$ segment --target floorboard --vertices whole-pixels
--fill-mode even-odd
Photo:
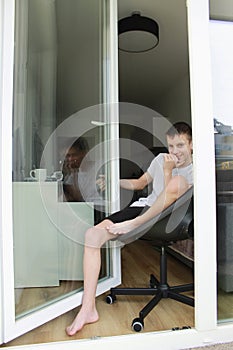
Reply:
[[[97,337],[104,337],[131,334],[135,333],[131,328],[131,324],[133,319],[138,316],[139,310],[150,300],[151,296],[118,296],[116,302],[111,305],[106,304],[104,295],[97,297],[97,308],[101,319],[96,323],[85,326],[80,332],[71,338],[66,335],[65,330],[66,326],[71,323],[79,308],[77,308],[47,323],[8,343],[4,346],[11,346],[51,342],[64,341],[74,339],[83,339]],[[159,277],[159,252],[148,242],[143,240],[139,240],[122,248],[122,274],[123,286],[136,286],[147,287],[149,283],[149,275],[152,273]],[[169,299],[163,299],[152,311],[146,318],[143,332],[170,330],[174,327],[194,326],[194,308]],[[193,282],[193,274],[191,269],[169,255],[168,264],[168,279],[170,285],[188,283]]]

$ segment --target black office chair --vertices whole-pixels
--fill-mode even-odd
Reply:
[[[163,211],[163,212],[141,227],[125,235],[120,236],[119,239],[124,244],[132,242],[134,240],[139,238],[149,231],[149,237],[161,248],[160,257],[160,281],[152,274],[150,277],[149,288],[112,288],[109,295],[106,298],[106,302],[111,305],[116,299],[116,295],[154,295],[151,301],[139,312],[139,316],[132,321],[132,329],[137,332],[140,332],[144,327],[144,319],[149,313],[159,302],[163,298],[170,298],[194,307],[194,298],[179,293],[181,293],[194,290],[194,283],[176,286],[169,286],[167,279],[167,258],[166,247],[177,241],[193,238],[193,188],[191,188],[184,194],[178,200]]]

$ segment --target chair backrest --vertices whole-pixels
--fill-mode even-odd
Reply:
[[[161,244],[169,244],[177,241],[182,240],[193,237],[193,186],[188,191],[183,194],[177,201],[172,204],[164,210],[158,215],[146,223],[134,230],[124,235],[119,236],[118,239],[121,243],[126,244],[136,240],[144,235],[149,232],[151,239],[157,241]]]

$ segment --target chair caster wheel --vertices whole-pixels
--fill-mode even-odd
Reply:
[[[135,318],[132,323],[132,330],[134,330],[136,332],[141,332],[139,331],[143,330],[144,326],[144,322],[139,318]]]
[[[116,298],[116,297],[110,294],[106,297],[106,303],[109,304],[113,304],[115,302]]]
[[[156,280],[153,274],[152,276],[151,274],[150,279],[149,286],[150,288],[154,288],[156,285]]]

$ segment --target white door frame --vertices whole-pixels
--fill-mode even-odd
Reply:
[[[195,256],[195,329],[202,331],[216,328],[217,324],[216,264],[216,208],[215,185],[215,159],[214,130],[212,102],[211,63],[210,58],[209,35],[209,14],[208,1],[196,0],[187,0],[188,10],[189,55],[190,59],[190,70],[191,104],[194,154],[193,156],[194,168],[194,194]]]
[[[195,293],[196,306],[195,311],[195,317],[196,329],[191,329],[172,332],[155,332],[90,340],[84,340],[44,344],[30,345],[30,349],[40,350],[44,349],[59,350],[65,347],[71,349],[87,349],[91,346],[103,350],[124,348],[138,350],[144,348],[180,349],[207,345],[213,343],[233,341],[233,324],[217,325],[216,314],[217,307],[216,300],[216,234],[215,221],[216,217],[215,208],[215,185],[214,172],[215,160],[214,155],[213,122],[212,108],[209,41],[209,23],[208,0],[187,0],[188,10],[188,20],[189,42],[191,89],[194,154],[194,164],[195,196],[194,200],[195,218]]]
[[[3,334],[1,334],[2,341],[6,342],[23,334],[40,325],[81,304],[82,296],[82,292],[77,293],[64,299],[26,316],[15,321],[14,269],[12,207],[12,128],[13,102],[13,78],[14,56],[14,21],[15,15],[14,0],[2,0],[0,6],[0,14],[2,14],[3,24],[1,29],[3,32],[1,45],[3,49],[1,69],[1,99],[2,103],[1,108],[1,165],[1,181],[5,185],[1,187],[1,200],[0,204],[1,214],[1,273],[2,278],[1,283],[2,304],[1,305],[2,324]],[[98,284],[97,291],[97,295],[101,294],[120,283],[120,248],[112,249],[111,264],[112,262],[111,276]],[[108,39],[114,39],[115,43],[108,43],[107,54],[109,68],[110,66],[109,74],[116,74],[113,68],[112,57],[117,56],[117,32],[114,36],[108,36]],[[113,87],[114,81],[117,85],[117,80],[113,80],[109,75],[109,102],[116,102],[118,99],[117,88]],[[111,156],[114,158],[118,156],[118,150],[111,150]],[[114,10],[111,7],[111,15],[117,18],[116,6]],[[117,186],[117,182],[112,178],[112,187]],[[119,173],[116,162],[114,173]],[[115,135],[115,125],[112,133]],[[116,27],[109,30],[116,31]],[[116,21],[111,20],[110,22],[115,23]]]

